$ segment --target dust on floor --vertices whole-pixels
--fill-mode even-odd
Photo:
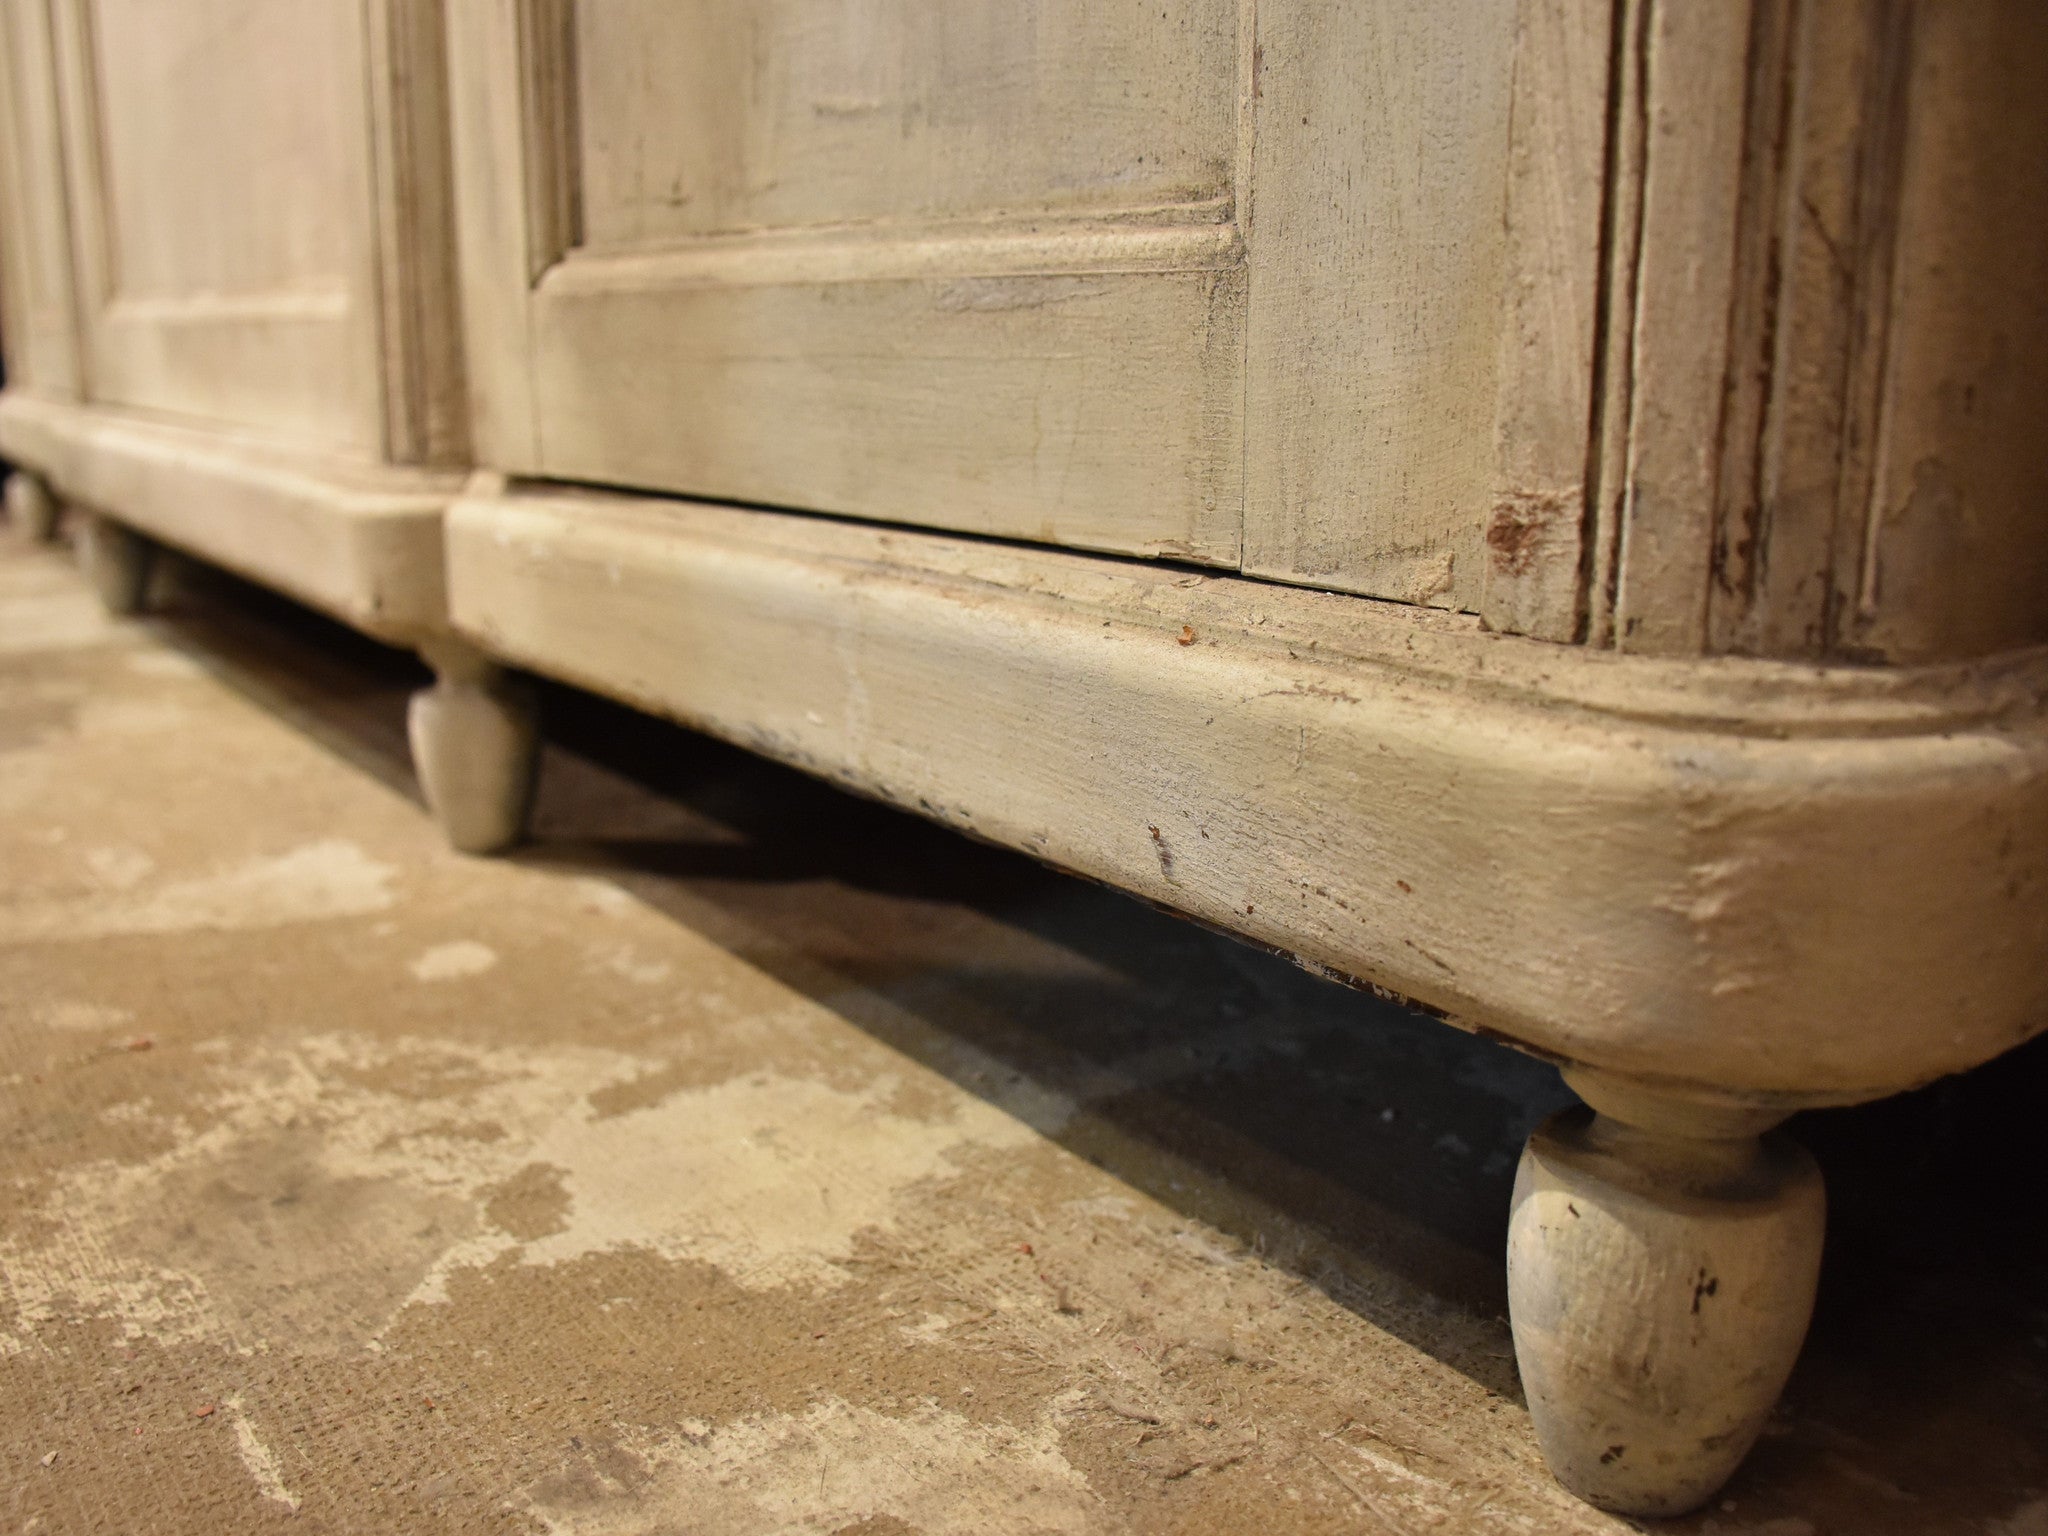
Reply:
[[[1512,1367],[1498,1256],[1513,1157],[1530,1124],[1566,1097],[1551,1070],[1096,890],[567,690],[557,690],[534,845],[499,862],[448,853],[417,804],[401,741],[412,663],[221,577],[183,570],[151,620],[105,621],[59,554],[13,545],[0,560],[0,1523],[16,1531],[466,1531],[631,1533],[1594,1532],[1631,1529],[1562,1495],[1536,1457]],[[1672,1529],[1777,1536],[1918,1531],[2048,1536],[2048,1347],[2037,1185],[1994,1207],[1955,1198],[1994,1153],[2015,1176],[2042,1171],[2040,1150],[1959,1132],[2040,1097],[2040,1052],[1915,1102],[1811,1124],[1843,1212],[1814,1345],[1758,1456],[1714,1508]]]

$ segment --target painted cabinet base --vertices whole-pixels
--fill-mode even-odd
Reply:
[[[1567,1074],[1593,1107],[1562,1111],[1536,1130],[1523,1154],[1514,1189],[1508,1247],[1510,1308],[1518,1362],[1539,1444],[1559,1482],[1593,1504],[1628,1515],[1673,1516],[1698,1508],[1722,1486],[1753,1445],[1791,1371],[1810,1320],[1821,1256],[1825,1203],[1820,1172],[1806,1151],[1782,1134],[1764,1134],[1775,1115],[1665,1100],[1598,1074]]]
[[[32,473],[18,471],[8,476],[5,487],[5,505],[9,520],[18,535],[30,542],[47,542],[54,538],[58,521],[59,506],[47,483]]]
[[[293,451],[229,433],[168,425],[120,411],[37,398],[10,390],[0,394],[0,452],[31,469],[48,490],[71,507],[105,515],[142,534],[277,589],[379,639],[402,646],[446,630],[440,519],[462,476],[357,462]]]
[[[414,763],[426,798],[452,846],[465,853],[486,854],[504,850],[523,837],[534,788],[538,744],[537,711],[530,690],[472,649],[457,642],[440,641],[423,644],[421,653],[437,671],[436,684],[414,695],[408,710],[408,729]]]

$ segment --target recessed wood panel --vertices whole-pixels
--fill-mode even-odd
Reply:
[[[358,0],[297,0],[291,5],[250,4],[245,0],[61,0],[59,15],[70,179],[79,239],[81,300],[94,400],[259,430],[308,445],[378,451],[382,443],[375,217],[371,189],[366,9]]]
[[[506,470],[1230,565],[1240,551],[1244,249],[1238,222],[1250,9],[1232,0],[915,4],[902,0],[665,4],[501,0],[455,10],[451,49],[470,355],[485,456]]]
[[[344,76],[340,63],[360,56],[361,5],[341,0],[296,0],[285,6],[243,0],[94,0],[92,34],[98,78],[99,134],[111,296],[139,298],[345,288],[350,278],[351,229],[360,219],[351,126],[360,116],[361,79]]]
[[[1235,0],[853,0],[609,0],[575,7],[584,240],[601,245],[824,224],[1087,213],[1227,200],[1231,191],[1238,17]]]

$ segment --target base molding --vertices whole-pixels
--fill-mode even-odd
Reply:
[[[352,463],[280,450],[266,443],[8,391],[0,395],[0,452],[45,478],[61,498],[287,593],[379,638],[403,644],[445,627],[441,518],[462,477],[446,473]]]
[[[1990,1058],[2048,1022],[2048,652],[1966,667],[1888,670],[1625,657],[1486,633],[1462,618],[1149,564],[754,510],[476,479],[447,520],[451,621],[495,656],[599,690],[1148,899],[1556,1057],[1702,1093],[1782,1106],[1872,1098]]]

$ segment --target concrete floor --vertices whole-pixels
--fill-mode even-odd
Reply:
[[[566,689],[547,694],[551,745],[533,846],[495,863],[449,854],[418,806],[401,735],[414,664],[221,576],[180,569],[151,620],[104,621],[60,553],[12,544],[0,568],[0,1530],[78,1531],[928,1532],[1594,1532],[1632,1529],[1559,1493],[1536,1458],[1511,1359],[1499,1259],[1513,1157],[1530,1124],[1565,1098],[1552,1070],[1090,887]],[[2048,1535],[2048,1158],[2032,1125],[2048,1095],[2041,1047],[1904,1101],[1800,1121],[1832,1179],[1831,1254],[1813,1340],[1777,1420],[1724,1499],[1676,1532]]]

